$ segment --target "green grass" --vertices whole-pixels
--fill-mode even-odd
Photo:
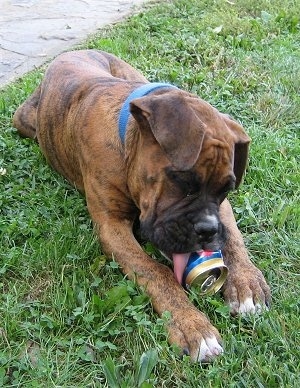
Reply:
[[[157,4],[124,22],[101,31],[82,46],[102,49],[118,55],[139,69],[150,79],[171,82],[195,93],[242,122],[252,139],[249,167],[244,183],[239,191],[231,196],[237,218],[253,260],[263,271],[272,289],[273,301],[271,310],[263,315],[249,318],[230,318],[220,296],[203,299],[192,298],[197,306],[205,311],[223,335],[226,354],[208,366],[192,365],[188,357],[180,359],[168,345],[164,324],[169,315],[160,318],[154,313],[147,297],[135,284],[123,277],[116,265],[103,256],[85,207],[85,200],[67,182],[48,167],[36,144],[29,140],[20,138],[11,126],[11,118],[18,105],[31,93],[42,77],[43,70],[37,70],[1,91],[0,100],[0,247],[0,386],[15,387],[234,387],[300,387],[299,258],[300,182],[299,171],[300,139],[300,5],[294,0],[241,0],[233,2],[218,0],[181,0]]]

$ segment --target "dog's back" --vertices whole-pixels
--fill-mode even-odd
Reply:
[[[80,170],[80,162],[77,151],[78,137],[81,136],[80,143],[91,136],[87,127],[97,127],[98,136],[97,141],[99,147],[102,138],[106,137],[104,133],[109,127],[116,127],[115,123],[118,118],[120,108],[126,96],[137,86],[148,82],[146,78],[127,63],[111,54],[95,50],[83,50],[64,53],[60,55],[50,64],[40,85],[35,91],[16,111],[13,118],[13,124],[18,130],[21,136],[33,138],[37,140],[46,158],[53,168],[63,175],[71,182],[81,188],[82,182],[78,174]],[[65,155],[65,163],[61,164],[61,155]],[[115,143],[119,142],[118,134],[116,133]],[[85,116],[89,118],[89,124],[85,123]],[[113,141],[113,136],[109,135]]]
[[[99,78],[104,77],[106,81],[108,77],[122,79],[128,81],[147,83],[147,79],[141,74],[127,63],[111,54],[105,52],[94,50],[81,50],[64,53],[58,56],[50,65],[41,84],[35,91],[16,111],[13,118],[13,124],[22,137],[36,138],[37,122],[37,112],[40,101],[41,94],[46,87],[49,96],[49,86],[53,91],[50,98],[56,98],[62,90],[64,102],[68,97],[66,94],[69,90],[69,96],[71,100],[75,92],[77,84],[77,88],[87,82],[93,85],[99,81]]]

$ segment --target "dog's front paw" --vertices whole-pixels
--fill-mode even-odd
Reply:
[[[191,308],[186,311],[182,311],[179,316],[173,318],[169,325],[169,342],[178,346],[181,348],[184,354],[190,355],[191,359],[196,362],[201,362],[205,363],[213,361],[216,357],[223,353],[223,349],[221,345],[221,339],[218,331],[209,321],[206,316],[196,309]]]
[[[270,305],[271,299],[270,289],[265,280],[260,270],[252,264],[250,264],[241,268],[230,267],[228,277],[223,287],[223,294],[226,302],[229,306],[232,315],[243,314],[241,315],[258,313],[265,309],[268,309]]]

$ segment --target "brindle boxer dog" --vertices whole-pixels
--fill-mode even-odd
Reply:
[[[218,331],[209,321],[206,316],[192,305],[180,283],[190,251],[222,249],[229,274],[223,289],[224,298],[233,313],[254,313],[269,304],[270,292],[262,274],[250,261],[226,195],[240,184],[247,160],[249,140],[242,127],[228,116],[221,113],[197,96],[168,85],[152,85],[138,72],[125,62],[105,52],[89,50],[65,53],[57,57],[49,67],[41,84],[31,97],[14,114],[14,125],[23,136],[36,138],[48,162],[79,190],[85,193],[88,209],[97,228],[104,252],[119,263],[124,273],[144,288],[150,296],[155,310],[160,314],[169,310],[171,318],[168,328],[170,343],[176,344],[195,361],[209,361],[223,352]],[[173,258],[174,271],[149,257],[137,242],[132,231],[133,223],[138,216],[142,234],[159,249]]]

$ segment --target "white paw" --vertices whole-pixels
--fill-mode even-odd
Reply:
[[[230,312],[233,314],[239,314],[243,315],[250,314],[261,313],[263,309],[261,304],[257,303],[258,304],[254,304],[253,299],[249,297],[250,298],[247,298],[243,301],[239,303],[238,301],[230,302],[229,307],[230,305]]]
[[[199,349],[197,361],[202,362],[210,362],[215,358],[224,352],[222,347],[215,336],[212,337],[210,337],[201,340],[200,349]]]

